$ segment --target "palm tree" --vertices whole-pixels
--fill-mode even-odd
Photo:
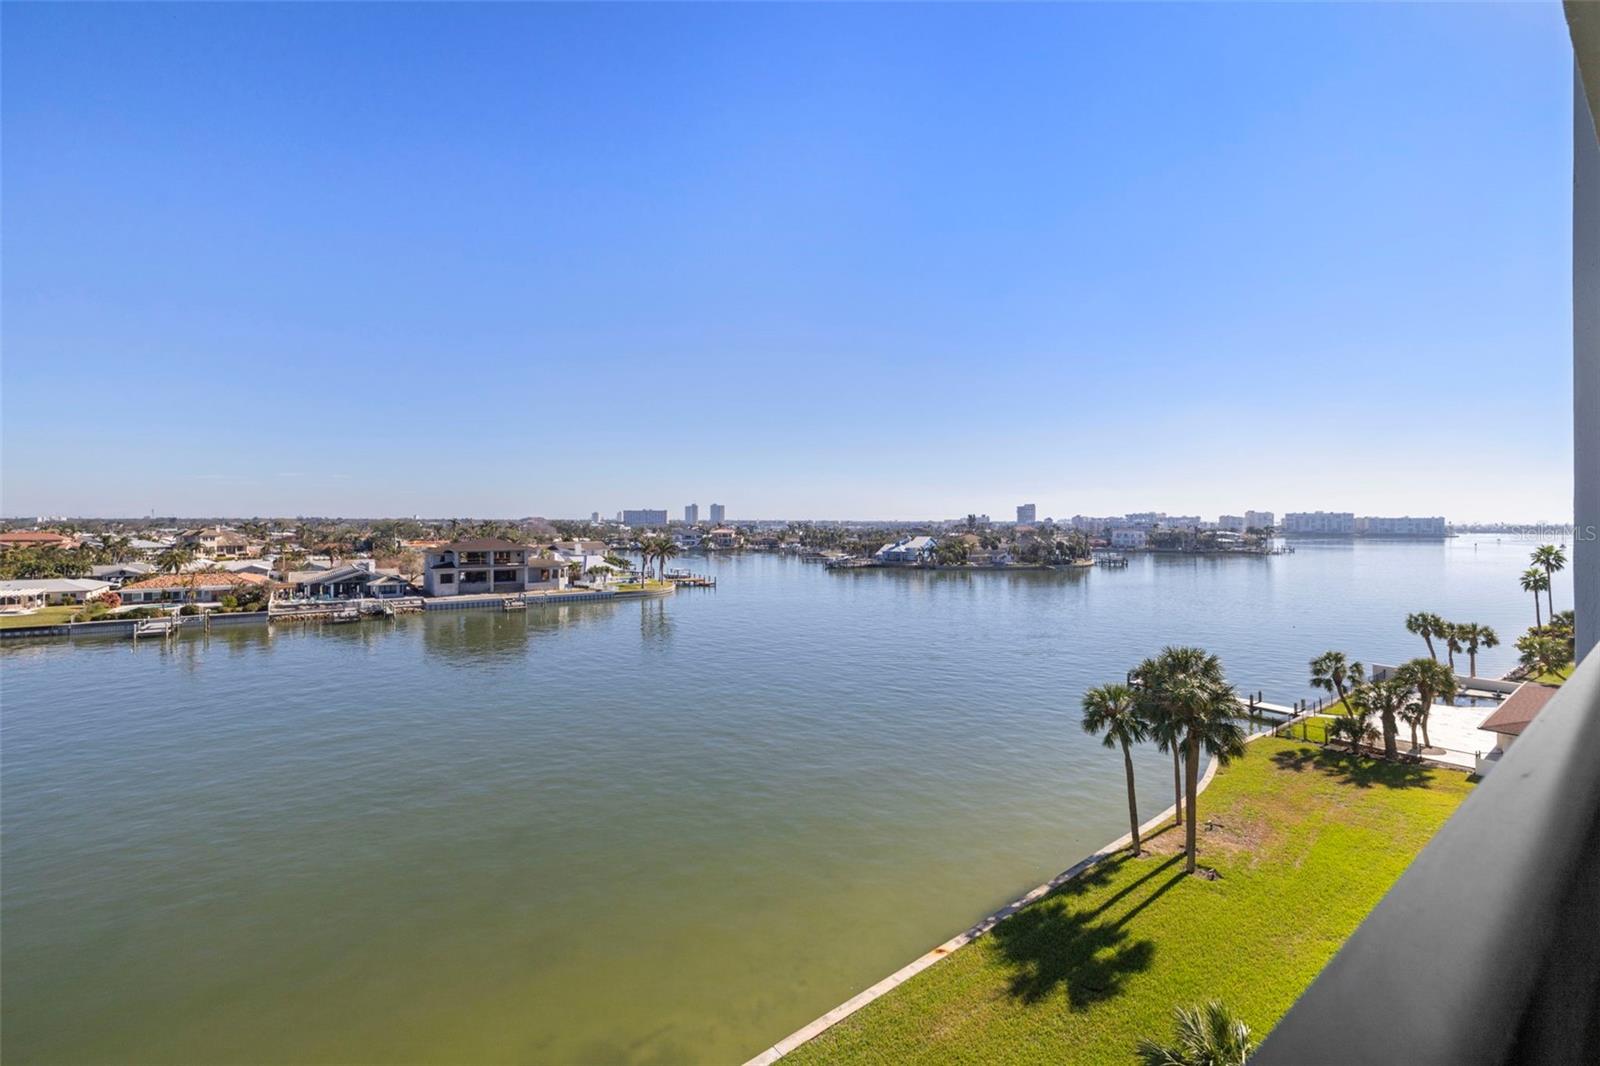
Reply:
[[[665,577],[665,567],[668,560],[676,557],[682,552],[675,539],[664,536],[658,539],[655,554],[658,566],[658,575],[663,581]]]
[[[1248,1026],[1219,1002],[1211,1001],[1201,1006],[1175,1009],[1176,1040],[1171,1044],[1162,1044],[1146,1038],[1139,1040],[1136,1053],[1143,1066],[1244,1066],[1257,1047]]]
[[[156,565],[159,571],[174,574],[180,573],[194,558],[193,552],[186,548],[174,546],[164,550],[156,557]]]
[[[1378,736],[1378,729],[1372,725],[1373,708],[1359,701],[1353,700],[1345,703],[1346,713],[1337,717],[1327,730],[1327,734],[1330,739],[1341,740],[1348,744],[1353,752],[1358,753],[1362,746],[1369,744]]]
[[[1443,636],[1447,650],[1447,664],[1452,673],[1455,669],[1454,655],[1463,650],[1461,624],[1446,622]]]
[[[1454,700],[1458,687],[1455,673],[1443,664],[1419,657],[1404,664],[1396,670],[1396,677],[1409,687],[1415,689],[1421,706],[1419,719],[1422,730],[1424,747],[1432,747],[1428,734],[1428,722],[1434,702],[1448,702]]]
[[[1184,791],[1188,810],[1185,872],[1195,873],[1197,848],[1197,798],[1200,756],[1203,749],[1225,766],[1244,751],[1244,732],[1235,718],[1239,711],[1238,697],[1226,680],[1218,657],[1194,647],[1168,647],[1156,656],[1141,663],[1134,673],[1140,684],[1140,700],[1148,721],[1157,721],[1182,748],[1184,756]]]
[[[1536,628],[1541,628],[1543,624],[1539,598],[1540,591],[1548,590],[1550,585],[1550,575],[1537,567],[1530,567],[1523,572],[1520,579],[1521,587],[1524,591],[1532,592],[1536,611]]]
[[[1309,663],[1311,674],[1310,682],[1313,687],[1336,694],[1341,703],[1345,702],[1347,695],[1347,683],[1359,685],[1364,678],[1364,665],[1358,661],[1350,663],[1344,653],[1337,651],[1327,651]]]
[[[1430,657],[1436,660],[1437,656],[1433,641],[1433,637],[1443,635],[1447,625],[1439,615],[1429,612],[1415,612],[1407,616],[1406,623],[1407,630],[1423,638],[1427,646]]]
[[[1138,712],[1137,696],[1133,689],[1121,684],[1109,684],[1088,690],[1082,700],[1082,729],[1092,735],[1103,735],[1103,743],[1107,748],[1121,747],[1124,760],[1128,797],[1132,855],[1137,857],[1141,851],[1131,745],[1147,738],[1150,729]]]
[[[1543,568],[1546,576],[1545,589],[1549,616],[1554,617],[1553,597],[1552,586],[1554,573],[1564,569],[1567,559],[1563,550],[1555,545],[1544,545],[1539,547],[1532,553],[1531,560],[1535,565]]]
[[[1521,655],[1521,661],[1536,678],[1553,673],[1557,674],[1572,661],[1572,654],[1566,642],[1552,637],[1527,634],[1516,642]]]
[[[1497,634],[1493,628],[1487,625],[1476,623],[1467,623],[1459,628],[1469,659],[1469,676],[1477,676],[1476,665],[1476,655],[1480,648],[1492,648],[1498,646],[1499,642]]]
[[[1385,758],[1391,760],[1397,758],[1398,753],[1395,739],[1397,734],[1397,716],[1403,709],[1411,694],[1410,685],[1392,677],[1381,681],[1370,682],[1360,687],[1352,694],[1351,701],[1361,713],[1378,715],[1381,721]]]

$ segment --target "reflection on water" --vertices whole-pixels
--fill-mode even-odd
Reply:
[[[450,611],[349,625],[215,626],[167,641],[89,640],[0,647],[0,825],[5,877],[3,1053],[16,1062],[740,1061],[1119,833],[1126,813],[1121,764],[1077,728],[1077,699],[1165,643],[1198,642],[1219,653],[1238,686],[1284,704],[1307,695],[1306,662],[1331,647],[1369,662],[1400,662],[1424,652],[1400,621],[1419,608],[1516,634],[1533,613],[1517,585],[1525,546],[1306,543],[1292,557],[1133,559],[1126,570],[995,573],[831,571],[793,559],[754,555],[696,560],[720,585],[661,598],[497,611]],[[1145,809],[1163,802],[1171,763],[1147,748],[1135,756]],[[1503,672],[1516,658],[1510,641],[1478,656],[1482,673]]]

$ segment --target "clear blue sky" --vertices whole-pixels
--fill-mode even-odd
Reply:
[[[566,515],[720,500],[733,516],[930,517],[1039,504],[1041,514],[1318,509],[1534,519],[1570,516],[1570,52],[1558,4],[1517,5],[917,6],[5,5],[3,42],[3,513]]]

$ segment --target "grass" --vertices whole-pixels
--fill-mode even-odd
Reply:
[[[1201,798],[1201,863],[1221,874],[1215,882],[1182,874],[1181,833],[1169,827],[1148,841],[1146,855],[1108,860],[801,1047],[790,1058],[795,1063],[1130,1063],[1140,1036],[1168,1037],[1173,1007],[1220,997],[1260,1035],[1269,1031],[1472,788],[1465,774],[1407,764],[1390,764],[1268,737],[1250,745],[1247,756],[1221,772]]]
[[[45,606],[31,614],[23,615],[10,615],[0,616],[0,629],[64,624],[82,608],[75,605]]]
[[[1529,679],[1535,682],[1547,685],[1560,686],[1570,677],[1574,667],[1570,666],[1564,668],[1545,672]]]

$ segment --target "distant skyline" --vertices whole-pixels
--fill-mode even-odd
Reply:
[[[0,48],[0,207],[4,208],[0,508],[5,514],[578,516],[724,500],[730,517],[936,519],[1037,504],[1039,515],[1327,510],[1445,516],[1455,522],[1568,520],[1572,507],[1570,243],[1571,53],[1559,5],[8,5]]]

